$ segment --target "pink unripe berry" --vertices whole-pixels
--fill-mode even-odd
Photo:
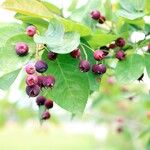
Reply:
[[[120,60],[120,61],[125,59],[125,55],[126,56],[124,51],[120,50],[116,52],[116,58]]]
[[[94,59],[98,61],[102,60],[105,56],[105,53],[101,50],[96,50],[94,53]]]
[[[29,74],[34,74],[36,72],[34,64],[30,63],[31,64],[27,64],[25,68],[26,73]]]
[[[23,42],[20,42],[16,44],[16,51],[17,55],[22,56],[24,56],[28,54],[29,48],[27,44]]]
[[[97,10],[93,10],[91,13],[91,18],[95,19],[93,20],[98,20],[99,19],[101,15],[99,11]]]
[[[31,25],[32,26],[28,26],[26,29],[26,32],[28,36],[33,37],[36,33],[36,27]]]
[[[32,86],[38,84],[38,77],[35,75],[28,75],[26,79],[26,83],[28,86]]]
[[[90,65],[89,61],[85,60],[81,60],[79,66],[80,71],[83,72],[88,72],[90,69]]]
[[[78,48],[74,50],[69,54],[74,58],[79,58],[81,54],[80,53],[80,49]]]

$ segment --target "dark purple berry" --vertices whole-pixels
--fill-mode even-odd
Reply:
[[[53,108],[53,101],[51,100],[46,100],[44,104],[47,109],[49,109]]]
[[[28,36],[33,37],[36,33],[36,27],[34,26],[29,26],[26,28],[26,32]]]
[[[29,97],[37,97],[35,96],[39,95],[41,89],[40,88],[38,85],[33,85],[35,86],[27,86],[26,88],[26,92],[28,96],[29,94]]]
[[[38,84],[38,77],[35,75],[30,75],[29,76],[28,75],[26,79],[26,83],[28,86],[32,86]]]
[[[116,52],[116,59],[117,57],[120,61],[125,59],[126,53],[125,55],[124,51],[120,50]]]
[[[99,21],[100,24],[103,24],[106,20],[106,18],[104,16],[100,16]]]
[[[20,42],[16,44],[16,51],[17,55],[22,56],[24,56],[28,54],[29,48],[27,44],[23,42]]]
[[[43,83],[45,76],[38,76],[38,84],[42,89],[44,87]]]
[[[52,60],[56,60],[57,56],[57,53],[52,52],[48,52],[48,59],[54,61]]]
[[[138,82],[143,81],[144,73],[136,80],[140,81]]]
[[[118,38],[115,42],[116,45],[120,47],[124,47],[126,42],[125,41],[124,39],[120,37],[121,38]]]
[[[74,58],[79,58],[80,56],[80,49],[78,48],[74,50],[69,54]]]
[[[93,20],[98,20],[99,19],[101,15],[99,11],[97,10],[93,10],[91,13],[91,18],[95,19]]]
[[[112,43],[112,44],[109,45],[109,49],[112,49],[116,48],[116,45]]]
[[[98,61],[102,60],[105,56],[104,52],[101,50],[96,50],[94,53],[94,59]]]
[[[49,112],[47,111],[45,111],[42,115],[42,119],[44,120],[48,120],[50,117],[51,116]]]
[[[43,79],[43,86],[48,88],[52,88],[54,86],[55,82],[55,78],[52,76],[44,76]]]
[[[42,73],[46,72],[46,71],[48,68],[48,66],[46,62],[42,60],[40,60],[36,62],[35,67],[37,72]]]
[[[96,74],[104,74],[106,71],[106,66],[103,64],[96,64],[92,66],[92,71]]]
[[[36,100],[37,105],[40,106],[44,105],[44,104],[46,100],[47,99],[43,96],[38,96]]]
[[[25,68],[26,73],[29,74],[34,74],[36,70],[35,71],[35,67],[34,64],[30,64],[32,63],[28,64]]]
[[[148,46],[148,52],[150,52],[150,43]]]
[[[85,60],[81,60],[79,66],[81,72],[88,72],[90,69],[90,65],[89,61]]]

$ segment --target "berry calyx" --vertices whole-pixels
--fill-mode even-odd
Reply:
[[[57,56],[57,53],[52,52],[48,52],[48,59],[52,61],[55,60],[56,60]]]
[[[98,61],[102,60],[105,56],[104,52],[101,50],[96,50],[94,53],[94,59]]]
[[[109,53],[109,47],[105,46],[100,47],[100,50],[102,50],[104,54],[104,56],[107,56]]]
[[[25,70],[27,74],[34,74],[36,70],[35,71],[35,67],[33,63],[32,65],[31,63],[27,65],[26,64]]]
[[[46,62],[42,60],[40,60],[36,62],[35,67],[37,72],[42,73],[46,72],[48,68],[48,66]]]
[[[106,71],[106,66],[103,64],[96,64],[92,66],[92,69],[93,73],[98,74],[104,74]]]
[[[44,76],[43,79],[43,86],[48,88],[52,88],[54,86],[55,82],[55,78],[52,76]]]
[[[91,13],[91,18],[95,19],[93,20],[98,20],[99,19],[101,15],[99,11],[97,10],[93,10]]]
[[[126,42],[125,41],[124,39],[120,37],[121,38],[118,38],[115,42],[116,45],[120,47],[124,47]]]
[[[104,16],[100,16],[99,21],[100,24],[103,24],[106,20],[106,18]]]
[[[80,53],[80,49],[78,48],[74,50],[69,54],[74,58],[79,58],[81,54]]]
[[[81,60],[79,66],[80,71],[83,72],[88,72],[90,69],[90,65],[89,61],[85,60]]]
[[[124,51],[120,50],[116,52],[116,58],[120,60],[120,61],[125,59],[126,54],[125,53]]]
[[[49,109],[53,108],[53,101],[51,100],[46,100],[44,104],[47,109]]]
[[[28,54],[29,48],[27,44],[23,42],[20,42],[16,44],[16,51],[17,55],[22,56],[26,56]]]
[[[39,95],[41,89],[40,88],[38,85],[34,85],[32,86],[27,86],[26,88],[26,92],[28,96],[29,94],[29,97],[37,97],[35,96]]]
[[[35,75],[31,75],[27,76],[26,80],[26,84],[29,86],[32,86],[37,84],[38,82],[38,77]]]
[[[36,27],[31,25],[32,26],[28,26],[26,29],[26,32],[28,36],[33,37],[36,33]]]
[[[40,106],[44,105],[44,104],[46,100],[47,99],[43,96],[39,96],[36,98],[36,102],[38,106]]]
[[[51,116],[49,112],[47,111],[45,111],[42,115],[42,119],[44,120],[48,120],[50,117]]]

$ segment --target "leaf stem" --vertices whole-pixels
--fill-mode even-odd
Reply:
[[[94,52],[95,50],[91,48],[87,45],[83,43],[80,44],[86,47]]]
[[[86,61],[88,58],[87,54],[83,45],[80,45],[82,49],[85,56]]]

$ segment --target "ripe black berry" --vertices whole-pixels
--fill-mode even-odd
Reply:
[[[98,20],[99,19],[101,15],[99,11],[97,10],[93,10],[91,13],[91,18],[95,19],[93,20]]]
[[[93,73],[98,74],[104,74],[106,71],[106,66],[103,64],[96,64],[92,66],[92,69]]]
[[[43,79],[43,86],[48,88],[52,88],[54,86],[55,82],[55,78],[52,76],[44,76]]]
[[[35,65],[36,71],[40,73],[44,73],[48,68],[48,66],[46,62],[42,60],[38,60],[40,61],[37,61]]]
[[[49,119],[51,115],[50,114],[48,111],[45,111],[42,115],[42,119],[45,120]]]
[[[28,36],[33,37],[36,33],[36,27],[34,26],[29,26],[26,28],[26,32]]]
[[[69,54],[74,58],[79,58],[80,56],[80,49],[78,48],[74,50]]]
[[[36,100],[37,105],[39,106],[44,105],[44,104],[46,100],[47,99],[43,96],[38,96]]]
[[[54,60],[57,58],[57,53],[52,52],[48,52],[48,59],[53,61]]]
[[[125,40],[124,39],[120,37],[121,38],[118,38],[115,42],[116,45],[120,47],[124,47],[125,45]]]
[[[46,100],[44,104],[47,109],[49,109],[53,108],[53,101],[51,100]]]
[[[24,56],[28,54],[29,48],[27,44],[23,42],[20,42],[16,44],[16,51],[17,55],[22,56]]]
[[[38,77],[35,75],[31,75],[27,76],[26,80],[26,84],[29,86],[32,86],[37,84],[38,82]]]
[[[94,59],[98,61],[102,60],[105,56],[104,52],[101,50],[96,50],[94,53]]]
[[[104,16],[100,16],[99,21],[100,24],[103,24],[106,20],[106,18]]]
[[[90,65],[89,61],[85,60],[81,60],[79,66],[81,72],[88,72],[90,69]]]
[[[40,88],[38,85],[34,85],[32,86],[27,86],[26,88],[26,92],[28,96],[29,94],[29,97],[37,97],[35,96],[39,95],[41,89]]]
[[[120,50],[116,52],[116,58],[118,58],[120,60],[124,60],[126,55],[125,55],[124,51]]]

